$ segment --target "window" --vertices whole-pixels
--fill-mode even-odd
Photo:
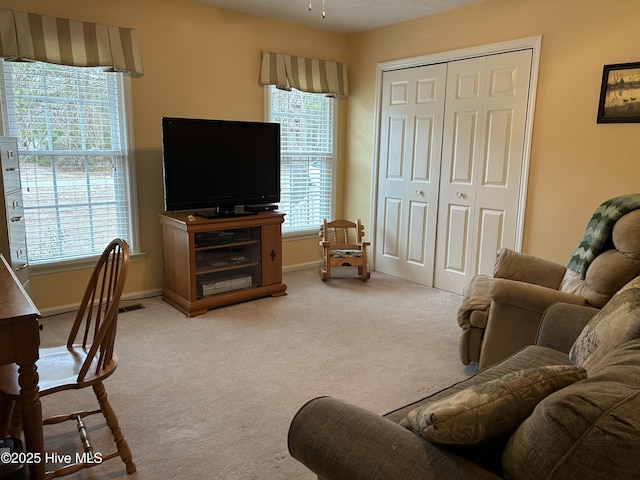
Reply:
[[[121,73],[104,72],[102,68],[81,68],[34,62],[2,62],[0,80],[3,105],[3,132],[18,138],[23,198],[27,236],[27,248],[30,262],[36,264],[98,255],[114,237],[125,237],[135,251],[131,238],[133,229],[131,210],[130,165],[127,153],[124,80]]]
[[[278,209],[286,213],[282,234],[298,234],[312,232],[316,234],[324,218],[331,218],[333,209],[333,178],[335,151],[334,132],[334,99],[320,94],[307,93],[296,90],[284,91],[269,85],[267,106],[268,121],[281,123],[281,201]]]

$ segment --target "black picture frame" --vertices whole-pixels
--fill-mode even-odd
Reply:
[[[604,65],[597,118],[597,123],[640,123],[640,62]]]

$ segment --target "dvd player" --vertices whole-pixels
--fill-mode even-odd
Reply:
[[[257,204],[255,205],[245,205],[244,208],[245,211],[252,212],[269,211],[273,211],[277,210],[278,206],[279,205],[273,204]]]

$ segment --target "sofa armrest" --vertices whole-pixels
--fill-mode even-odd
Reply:
[[[289,429],[288,442],[290,454],[324,480],[398,480],[455,478],[460,479],[495,479],[499,478],[481,467],[451,452],[432,444],[390,420],[374,413],[330,397],[321,397],[310,401],[300,409],[294,418]]]
[[[550,261],[515,251],[510,249],[503,248],[498,251],[497,259],[494,266],[494,277],[498,278],[502,278],[534,284],[557,290],[559,287],[566,271],[566,267]]]
[[[494,278],[490,289],[491,305],[479,360],[479,367],[483,369],[496,363],[517,351],[525,346],[534,344],[543,314],[549,305],[560,302],[582,305],[586,303],[585,299],[579,296],[528,283],[498,278]]]
[[[581,305],[585,305],[586,301],[583,297],[549,288],[520,281],[516,281],[499,278],[495,278],[490,289],[490,295],[493,302],[508,304],[532,311],[543,313],[549,305],[560,302]]]
[[[593,316],[601,310],[593,307],[568,304],[564,303],[557,303],[550,306],[544,313],[537,334],[536,341],[536,345],[548,347],[562,352],[567,353],[584,327]]]

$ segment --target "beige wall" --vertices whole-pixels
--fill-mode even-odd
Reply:
[[[81,0],[0,0],[0,7],[137,28],[146,75],[132,80],[135,147],[141,246],[146,256],[131,266],[126,294],[157,291],[162,283],[161,233],[157,215],[162,211],[162,176],[159,120],[162,115],[254,120],[263,120],[263,89],[256,84],[260,51],[264,49],[349,63],[350,97],[340,101],[338,188],[339,215],[370,220],[376,63],[542,34],[543,38],[525,227],[524,251],[564,263],[579,238],[592,211],[605,198],[638,190],[640,138],[640,125],[596,125],[595,120],[603,64],[640,61],[635,32],[640,6],[636,0],[561,0],[491,0],[425,18],[349,37],[228,11],[186,0],[112,0],[101,2]],[[33,277],[33,299],[41,310],[77,303],[89,272],[84,271]],[[318,260],[317,240],[285,242],[283,256],[285,267]]]
[[[629,0],[606,2],[599,0],[486,0],[481,3],[354,36],[350,40],[350,84],[347,162],[345,169],[348,187],[345,197],[346,215],[351,216],[370,211],[372,151],[372,139],[374,131],[376,63],[533,36],[542,35],[542,47],[527,203],[523,251],[565,264],[583,233],[588,219],[600,202],[614,196],[640,191],[640,163],[637,158],[640,147],[640,124],[595,124],[603,65],[608,64],[640,61],[637,37],[637,18],[640,13],[640,2]]]

